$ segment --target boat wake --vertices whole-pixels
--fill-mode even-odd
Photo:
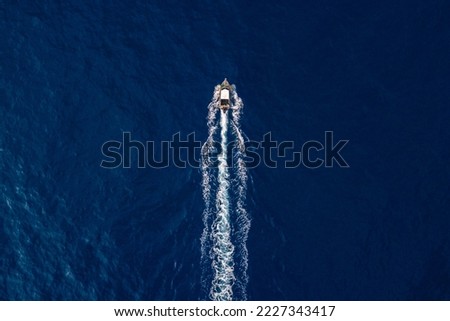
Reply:
[[[228,300],[247,300],[246,288],[248,281],[248,251],[246,245],[250,224],[250,220],[246,207],[246,196],[248,175],[244,160],[245,154],[245,142],[244,135],[240,127],[240,119],[242,112],[243,104],[234,87],[224,81],[222,85],[216,86],[212,100],[208,107],[207,123],[209,136],[202,148],[202,184],[205,207],[203,214],[204,230],[201,238],[202,276],[202,286],[209,299],[221,301]],[[221,96],[225,82],[231,90],[231,96],[230,103],[226,102],[226,109],[222,108],[225,104]],[[230,120],[227,109],[231,109]]]

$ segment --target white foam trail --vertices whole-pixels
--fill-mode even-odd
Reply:
[[[228,138],[228,112],[222,112],[219,107],[220,86],[216,86],[212,100],[208,107],[208,138],[202,149],[202,177],[203,197],[205,204],[203,215],[203,221],[204,227],[201,239],[202,271],[202,284],[204,292],[209,294],[209,298],[213,300],[247,300],[246,288],[248,281],[248,254],[246,243],[250,226],[250,219],[246,209],[246,198],[248,175],[244,160],[245,154],[245,136],[240,127],[240,120],[243,104],[234,87],[232,92],[231,125],[232,132],[230,136],[235,144],[230,159],[234,160],[233,164],[228,164],[227,146]],[[220,142],[221,152],[217,158],[218,166],[211,166],[209,157],[214,148],[214,138],[220,125],[220,137],[216,137]],[[217,119],[218,112],[220,116],[220,124]]]
[[[228,117],[227,113],[220,112],[221,116],[220,122],[221,126],[221,152],[218,157],[219,164],[218,167],[218,182],[219,184],[216,199],[216,206],[217,214],[212,226],[212,255],[214,274],[210,294],[211,299],[220,301],[231,300],[233,295],[232,288],[235,280],[234,273],[234,262],[233,257],[234,251],[234,247],[231,241],[230,206],[229,186],[230,188],[227,155],[227,143]]]

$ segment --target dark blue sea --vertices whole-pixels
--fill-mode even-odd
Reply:
[[[101,168],[103,142],[122,139],[123,132],[130,132],[134,140],[159,142],[194,132],[201,142],[208,137],[206,118],[214,87],[226,77],[235,85],[245,105],[240,127],[251,140],[259,141],[268,131],[276,141],[293,141],[298,150],[306,140],[324,141],[325,131],[333,131],[334,140],[349,140],[341,153],[350,167],[293,168],[260,166],[249,170],[246,206],[252,222],[247,241],[249,281],[245,289],[249,300],[450,300],[450,34],[448,1],[170,1],[0,1],[0,300],[208,300],[202,288],[201,247],[203,199],[199,168],[137,168],[135,157],[131,168]]]

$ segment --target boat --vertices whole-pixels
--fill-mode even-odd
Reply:
[[[223,82],[220,85],[220,102],[219,107],[225,114],[227,111],[231,106],[230,98],[230,94],[232,90],[232,86],[231,86],[228,81],[226,77]]]

